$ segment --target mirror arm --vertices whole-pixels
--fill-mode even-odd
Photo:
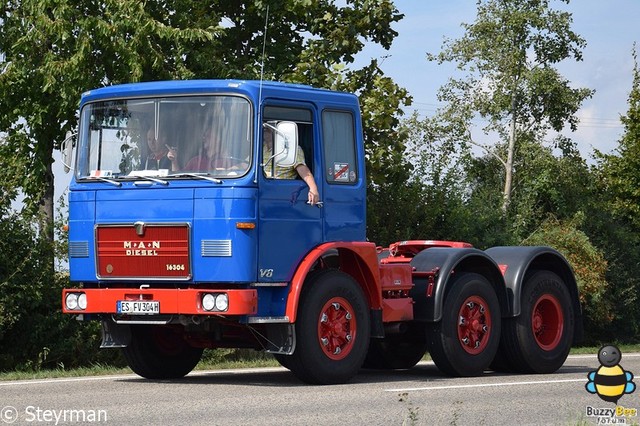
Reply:
[[[73,170],[73,167],[67,163],[72,156],[73,150],[73,146],[72,139],[79,134],[76,132],[67,132],[65,139],[61,144],[61,148],[62,158],[61,160],[64,167],[64,172],[67,173],[71,170]]]

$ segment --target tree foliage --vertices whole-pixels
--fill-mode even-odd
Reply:
[[[596,153],[597,164],[593,171],[597,191],[591,201],[590,220],[585,224],[593,238],[604,250],[609,266],[607,273],[607,279],[611,284],[608,296],[616,308],[610,330],[625,339],[635,340],[640,334],[640,309],[638,309],[640,282],[638,275],[638,266],[640,262],[640,210],[638,206],[640,202],[640,75],[637,59],[637,52],[635,44],[632,53],[634,63],[632,85],[628,98],[628,112],[620,118],[625,130],[616,149],[610,154]]]
[[[621,121],[624,127],[624,132],[615,151],[611,154],[598,153],[601,176],[602,190],[610,196],[611,209],[617,218],[631,224],[635,229],[640,230],[640,71],[637,60],[637,52],[634,44],[633,55],[634,63],[632,88],[628,97],[628,110],[626,115],[621,117]]]
[[[502,181],[502,209],[505,214],[511,201],[515,157],[519,145],[528,140],[540,140],[550,130],[560,131],[566,124],[574,131],[577,123],[575,113],[583,100],[592,94],[592,90],[572,88],[569,81],[560,75],[554,65],[566,59],[581,60],[581,51],[586,42],[571,30],[571,13],[550,9],[549,0],[480,0],[478,4],[477,18],[473,24],[463,24],[466,33],[458,40],[446,39],[441,52],[437,55],[429,54],[427,58],[440,62],[455,62],[465,76],[451,79],[439,90],[439,100],[448,104],[439,114],[441,120],[451,123],[458,129],[451,136],[482,147],[500,163],[504,170]],[[486,122],[481,131],[481,137],[474,133],[473,121],[479,118]],[[497,146],[505,146],[507,150],[500,150]],[[486,143],[489,139],[497,142]]]

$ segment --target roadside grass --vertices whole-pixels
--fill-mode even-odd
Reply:
[[[588,346],[584,347],[580,347],[572,348],[570,355],[587,354],[591,354],[597,357],[598,350],[603,346]],[[640,352],[640,344],[617,344],[613,343],[618,347],[622,353],[623,359],[625,353]]]
[[[271,354],[244,349],[219,349],[217,350],[206,350],[200,363],[196,366],[195,370],[213,370],[270,367],[276,367],[280,365]],[[95,364],[90,366],[69,369],[62,366],[52,369],[47,369],[0,372],[0,381],[32,380],[56,378],[133,374],[129,368],[103,364]],[[593,355],[595,359],[600,346],[572,348],[571,355],[584,354]],[[623,359],[625,353],[640,352],[640,344],[617,344],[623,355]],[[428,352],[422,360],[431,360]]]

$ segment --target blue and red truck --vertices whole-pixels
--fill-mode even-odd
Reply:
[[[399,369],[412,368],[428,350],[438,368],[450,375],[471,376],[489,369],[539,373],[555,372],[564,362],[572,344],[582,333],[581,310],[576,279],[566,259],[549,247],[496,247],[481,251],[464,242],[411,240],[380,247],[366,239],[366,181],[363,133],[358,98],[350,94],[285,83],[231,80],[198,80],[137,83],[111,86],[85,92],[81,98],[72,177],[69,189],[69,261],[71,286],[62,291],[62,312],[103,323],[102,347],[121,348],[133,372],[151,379],[184,377],[196,366],[205,348],[251,348],[267,351],[304,382],[316,384],[345,383],[362,368]],[[295,167],[300,150],[315,180],[320,202],[308,204],[308,185],[298,177],[275,178],[274,170]]]

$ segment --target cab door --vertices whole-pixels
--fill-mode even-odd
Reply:
[[[259,185],[258,224],[258,282],[285,282],[290,280],[294,271],[304,255],[324,240],[323,219],[323,208],[307,204],[309,188],[296,172],[286,178],[274,178],[268,169],[273,167],[273,149],[265,145],[265,135],[261,134],[260,139],[258,179]],[[301,104],[267,104],[263,111],[263,121],[272,124],[282,121],[291,121],[296,123],[298,130],[298,142],[304,154],[306,164],[313,174],[322,201],[323,193],[319,161],[319,156],[315,155],[319,148],[317,139],[318,131],[314,118],[314,110],[312,105]]]

